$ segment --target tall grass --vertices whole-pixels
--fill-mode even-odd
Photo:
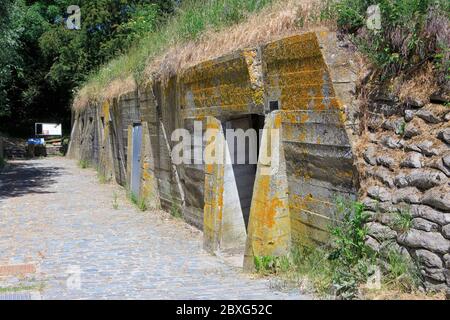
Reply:
[[[420,284],[420,279],[417,267],[400,253],[392,248],[385,257],[369,248],[365,242],[367,231],[366,225],[368,217],[364,212],[364,205],[347,199],[337,198],[335,208],[335,217],[340,219],[329,226],[331,237],[331,243],[319,246],[313,246],[306,241],[301,241],[288,256],[280,257],[267,256],[254,258],[256,271],[261,274],[276,274],[290,282],[299,283],[306,279],[318,296],[327,296],[334,295],[342,299],[353,299],[360,298],[363,294],[363,288],[367,285],[369,278],[376,272],[377,268],[382,272],[380,283],[385,289],[403,292],[413,292]]]
[[[333,25],[327,23],[331,16],[327,10],[332,0],[323,1],[319,0],[185,0],[175,11],[173,15],[167,19],[166,23],[144,37],[125,54],[111,61],[99,70],[90,76],[86,84],[77,95],[74,105],[75,109],[84,107],[89,100],[101,99],[113,97],[134,89],[138,85],[144,84],[155,74],[164,78],[177,73],[181,69],[191,66],[205,60],[217,57],[238,49],[252,46],[269,41],[276,37],[290,35],[300,30],[323,29]]]
[[[434,62],[439,72],[438,76],[442,84],[449,79],[448,75],[450,70],[448,62],[450,58],[450,2],[446,0],[380,0],[376,1],[368,0],[334,0],[338,26],[343,32],[351,35],[359,50],[364,53],[379,70],[383,78],[394,76],[402,73],[406,74],[413,71],[428,61]],[[381,30],[371,30],[366,27],[367,8],[375,3],[379,6],[381,13]]]
[[[176,10],[174,15],[168,19],[166,23],[157,30],[148,34],[143,38],[125,54],[122,55],[111,61],[90,76],[81,94],[88,95],[96,95],[110,85],[116,80],[122,82],[126,82],[128,77],[141,81],[144,75],[144,71],[149,62],[157,56],[161,54],[171,46],[191,40],[197,40],[206,30],[219,30],[228,26],[241,22],[252,13],[258,11],[270,4],[273,0],[184,0]]]

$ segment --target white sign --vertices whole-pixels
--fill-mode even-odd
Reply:
[[[35,132],[37,136],[62,136],[62,125],[60,124],[37,123],[36,123],[35,128]]]

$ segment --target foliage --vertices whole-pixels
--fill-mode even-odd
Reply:
[[[175,218],[180,218],[182,217],[182,213],[181,213],[179,205],[177,204],[175,200],[172,203],[171,209],[170,210],[170,214]]]
[[[399,232],[403,233],[408,231],[412,226],[412,222],[413,218],[409,210],[402,210],[400,211],[395,213],[393,221],[393,228]]]
[[[257,272],[264,275],[271,274],[276,274],[290,281],[297,283],[305,278],[313,286],[316,293],[321,296],[328,296],[332,293],[342,299],[354,299],[359,296],[361,286],[367,283],[368,279],[378,269],[382,270],[382,283],[386,288],[408,292],[415,290],[420,285],[420,276],[415,265],[401,254],[391,249],[382,257],[371,250],[365,243],[367,232],[365,225],[368,217],[364,212],[364,205],[347,199],[337,198],[336,203],[335,218],[340,221],[330,226],[331,244],[319,246],[310,244],[305,241],[293,248],[292,252],[287,256],[277,257],[270,256],[254,257],[254,263]]]
[[[102,173],[101,172],[98,167],[97,169],[97,177],[100,184],[105,184],[109,182],[109,179]]]
[[[401,72],[408,72],[424,62],[429,60],[437,62],[436,55],[445,55],[445,60],[449,60],[448,48],[450,39],[450,25],[449,21],[450,13],[450,2],[445,0],[342,0],[335,2],[338,27],[343,32],[351,35],[354,42],[362,52],[366,54],[373,63],[381,70],[384,77],[395,75]],[[372,30],[366,27],[367,10],[370,5],[379,5],[381,12],[381,30]],[[448,74],[448,70],[441,69],[441,72]]]
[[[289,257],[284,256],[280,257],[268,256],[264,256],[260,257],[256,256],[254,258],[254,264],[257,272],[264,274],[277,274],[281,272],[287,272],[291,267],[291,262]]]
[[[138,201],[137,205],[139,209],[140,210],[144,212],[145,211],[148,209],[147,206],[146,200],[143,198],[139,198]]]
[[[139,210],[144,212],[145,211],[148,209],[146,201],[144,198],[136,196],[133,192],[129,191],[128,194],[128,196],[130,200]]]
[[[0,26],[0,42],[2,46],[0,53],[0,121],[3,131],[18,135],[31,135],[33,131],[33,123],[37,121],[50,122],[62,122],[65,130],[70,129],[70,106],[74,90],[84,82],[88,74],[97,70],[102,64],[126,51],[144,34],[155,30],[166,19],[166,15],[173,12],[173,2],[161,0],[40,0],[36,1],[16,0],[1,1],[0,8],[1,17]],[[68,5],[78,5],[81,9],[81,30],[70,30],[66,28],[67,11]]]
[[[421,278],[418,267],[410,260],[409,260],[403,255],[397,251],[391,249],[387,254],[386,258],[385,271],[384,273],[385,277],[385,285],[388,287],[401,288],[406,291],[411,291],[420,286]]]
[[[333,285],[337,295],[346,299],[350,299],[356,297],[359,285],[367,280],[370,272],[370,268],[373,264],[374,255],[371,249],[366,245],[365,241],[367,234],[366,224],[368,217],[364,212],[364,206],[360,203],[340,198],[336,199],[336,216],[339,222],[330,229],[333,240],[333,246],[329,258],[332,262],[333,270]]]
[[[175,44],[197,39],[205,32],[209,30],[219,30],[244,20],[250,13],[258,11],[272,2],[272,0],[184,0],[178,5],[174,7],[174,14],[162,25],[153,32],[149,32],[125,53],[108,62],[99,70],[92,73],[83,87],[93,88],[97,91],[101,91],[111,82],[118,79],[124,79],[129,76],[131,76],[138,81],[143,81],[145,67],[157,56]]]
[[[115,191],[113,194],[112,206],[114,210],[118,210],[119,208],[118,195]]]
[[[85,169],[89,167],[90,164],[88,160],[82,160],[84,159],[80,160],[79,159],[78,165],[81,169]]]

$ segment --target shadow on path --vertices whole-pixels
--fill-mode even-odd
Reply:
[[[43,194],[54,193],[52,192],[46,191],[46,188],[55,182],[54,178],[60,175],[63,168],[59,167],[49,167],[40,165],[36,162],[23,160],[24,161],[15,161],[9,162],[7,167],[0,173],[0,200],[14,197],[18,197],[29,194]]]

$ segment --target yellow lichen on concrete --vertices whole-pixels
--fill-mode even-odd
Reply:
[[[270,150],[270,154],[274,156],[279,156],[278,167],[275,173],[271,171],[275,165],[273,157],[270,164],[266,164],[262,163],[261,156],[258,166],[253,195],[248,228],[248,234],[244,262],[244,266],[245,270],[250,271],[254,269],[254,256],[278,256],[285,255],[290,251],[291,235],[288,198],[288,189],[286,171],[282,146],[279,141],[271,141],[274,137],[280,139],[282,135],[273,135],[271,130],[281,130],[282,124],[280,112],[270,115],[266,122],[261,144],[261,150]]]

